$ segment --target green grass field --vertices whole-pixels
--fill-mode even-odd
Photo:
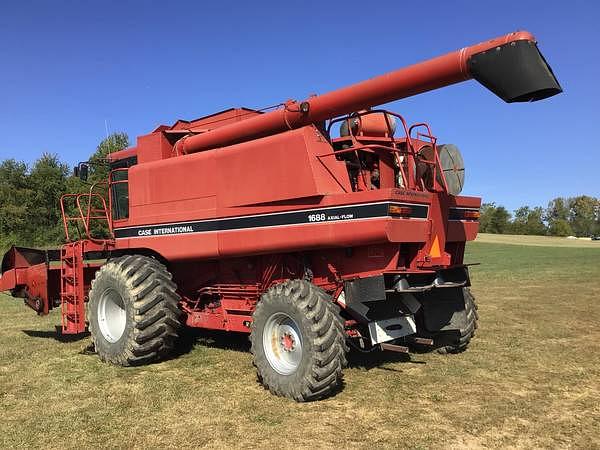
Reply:
[[[0,294],[0,448],[151,448],[155,447],[336,448],[472,448],[489,447],[600,448],[600,245],[565,247],[514,244],[529,243],[521,236],[508,243],[489,243],[485,238],[469,246],[467,261],[482,263],[472,268],[473,290],[479,303],[480,327],[470,349],[461,355],[414,354],[409,357],[380,353],[367,359],[353,356],[351,367],[345,371],[345,388],[334,397],[317,403],[299,404],[272,396],[257,384],[246,339],[206,333],[187,340],[188,348],[176,359],[140,368],[120,368],[103,364],[93,355],[86,354],[89,338],[74,342],[61,342],[55,338],[54,325],[60,321],[57,313],[39,319],[19,301]]]

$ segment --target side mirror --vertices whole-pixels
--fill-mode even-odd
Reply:
[[[79,178],[82,181],[87,181],[88,177],[89,166],[85,163],[80,163],[79,165],[74,167],[74,171],[73,172],[74,176]]]

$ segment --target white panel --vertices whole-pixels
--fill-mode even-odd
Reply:
[[[386,342],[401,337],[416,333],[416,325],[413,316],[402,316],[395,318],[372,322],[368,324],[372,345],[379,343]]]

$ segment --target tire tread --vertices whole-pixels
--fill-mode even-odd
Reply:
[[[94,292],[94,287],[100,279],[107,277],[123,281],[129,290],[133,311],[133,325],[129,332],[122,351],[116,354],[100,351],[97,340],[102,339],[100,331],[95,329],[94,321],[89,319],[89,326],[93,341],[100,357],[104,361],[123,366],[130,366],[147,364],[163,358],[170,354],[176,345],[183,313],[179,308],[180,297],[176,291],[176,286],[166,267],[154,258],[140,255],[126,255],[109,261],[98,271],[91,285],[89,314],[94,314],[94,297],[101,294]]]
[[[318,287],[304,280],[290,280],[274,286],[263,294],[254,312],[250,338],[254,364],[257,369],[259,381],[273,394],[290,398],[300,402],[314,401],[331,395],[337,391],[342,384],[342,369],[347,365],[346,356],[348,349],[342,320],[338,306],[334,304],[329,295]],[[294,387],[283,382],[282,376],[275,374],[258,346],[262,346],[262,339],[257,337],[262,335],[256,327],[256,323],[266,319],[266,307],[280,300],[285,299],[296,307],[309,322],[308,336],[304,336],[307,348],[311,348],[310,365],[305,374]]]

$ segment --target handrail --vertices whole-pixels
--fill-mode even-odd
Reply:
[[[110,217],[110,211],[102,194],[93,191],[97,186],[107,184],[106,181],[92,184],[88,193],[75,193],[63,194],[60,199],[60,205],[66,242],[74,242],[69,231],[69,222],[75,222],[79,241],[83,238],[79,224],[82,223],[85,233],[85,237],[89,240],[96,243],[104,243],[107,239],[102,239],[91,236],[90,224],[92,220],[101,220],[106,221],[111,236],[113,232]],[[70,200],[74,201],[73,205],[77,210],[78,216],[69,216],[67,212],[67,205]],[[99,200],[100,204],[100,208],[93,208],[93,202]],[[88,205],[82,205],[82,199],[86,199]]]
[[[420,137],[429,138],[431,144],[434,157],[433,161],[422,159],[420,161],[433,166],[434,173],[433,176],[433,185],[432,187],[434,191],[438,191],[443,190],[444,192],[448,192],[448,187],[444,171],[442,170],[438,152],[437,149],[437,138],[433,135],[429,126],[426,122],[412,124],[408,133],[412,135],[413,130],[417,130],[417,134],[416,139],[421,141]],[[441,176],[442,180],[442,184],[440,187],[437,178],[438,172]],[[418,131],[421,127],[425,128],[427,132],[425,134]]]
[[[394,112],[381,109],[374,109],[361,112],[357,112],[330,120],[326,131],[330,137],[331,129],[334,123],[342,122],[356,117],[360,121],[362,116],[373,114],[383,114],[386,121],[387,133],[392,145],[396,145],[396,141],[394,138],[394,133],[388,116],[396,117],[401,123],[403,128],[407,146],[407,151],[403,153],[407,156],[408,160],[406,174],[402,164],[398,157],[398,152],[394,152],[396,159],[396,164],[406,186],[413,189],[415,185],[414,174],[415,163],[414,156],[414,150],[408,126],[403,116]],[[368,147],[360,142],[361,139],[353,133],[350,123],[348,127],[349,136],[352,141],[352,146],[351,151],[358,151]],[[339,154],[343,150],[335,152]]]
[[[327,133],[330,137],[333,124],[351,120],[358,119],[359,123],[357,130],[361,129],[360,125],[362,117],[371,114],[383,114],[386,122],[387,134],[390,145],[366,144],[360,141],[369,140],[370,136],[355,135],[350,122],[348,128],[348,136],[340,137],[350,139],[352,143],[348,148],[336,150],[332,153],[317,155],[319,159],[333,154],[337,155],[351,152],[356,154],[358,159],[358,152],[377,153],[377,151],[386,151],[394,154],[396,165],[403,181],[403,185],[411,189],[426,189],[423,180],[419,180],[421,185],[417,186],[416,173],[416,159],[415,142],[428,139],[432,147],[434,159],[430,160],[420,157],[418,161],[433,167],[433,183],[430,189],[434,191],[443,191],[448,192],[447,182],[444,171],[442,170],[437,147],[437,139],[432,133],[428,123],[416,123],[408,127],[406,122],[400,114],[381,109],[353,113],[330,120],[326,129]],[[406,149],[400,149],[397,145],[398,141],[394,136],[389,116],[397,118],[402,125],[405,135]],[[406,167],[402,164],[399,154],[407,157]],[[419,131],[419,128],[425,128],[424,132]],[[440,174],[441,184],[437,179]],[[416,129],[416,136],[412,135]]]

